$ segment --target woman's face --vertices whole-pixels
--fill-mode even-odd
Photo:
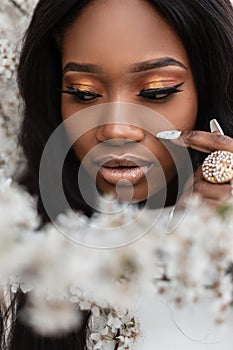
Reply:
[[[111,102],[124,102],[150,108],[161,115],[178,130],[191,129],[195,126],[198,102],[192,74],[187,54],[180,40],[174,31],[158,13],[147,3],[141,0],[99,0],[92,3],[86,7],[78,18],[65,33],[62,46],[63,80],[63,90],[71,90],[78,89],[78,95],[62,94],[62,117],[64,121],[70,116],[88,107]],[[154,155],[162,167],[167,183],[175,177],[176,173],[174,162],[166,147],[147,130],[143,129],[143,123],[136,125],[124,124],[121,117],[121,122],[114,121],[94,127],[86,132],[75,142],[74,147],[77,156],[81,162],[97,146],[102,146],[98,172],[95,180],[98,188],[103,193],[116,193],[116,184],[121,184],[126,193],[128,184],[134,187],[134,194],[132,200],[137,202],[144,201],[148,195],[148,178],[152,178],[152,185],[150,189],[150,195],[158,192],[161,188],[161,182],[157,181],[158,171],[152,161],[142,154],[140,146],[149,150],[150,154]],[[91,157],[85,164],[85,168],[91,176],[95,178],[97,162]],[[166,91],[157,90],[171,88]]]

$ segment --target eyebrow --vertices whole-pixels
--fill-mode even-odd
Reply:
[[[100,73],[103,71],[100,67],[100,66],[93,64],[82,64],[74,62],[71,62],[67,63],[63,70],[63,75],[69,71],[73,71],[89,73]]]
[[[183,68],[187,70],[187,67],[181,62],[173,58],[169,57],[163,57],[155,60],[151,60],[137,63],[132,65],[131,69],[130,70],[131,73],[134,73],[146,71],[153,69],[156,69],[164,67],[173,66],[177,66]]]
[[[181,62],[173,58],[169,57],[163,57],[158,59],[141,62],[134,64],[131,66],[129,72],[132,73],[136,73],[164,67],[173,66],[177,66],[187,70],[187,67]],[[63,75],[69,71],[83,72],[88,73],[102,73],[103,69],[98,65],[92,64],[86,63],[88,64],[82,64],[75,62],[70,62],[68,63],[67,63],[63,70]]]

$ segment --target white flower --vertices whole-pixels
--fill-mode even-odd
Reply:
[[[107,321],[107,325],[111,327],[114,332],[115,330],[120,328],[122,324],[122,322],[118,317],[114,317],[111,315],[110,314]]]

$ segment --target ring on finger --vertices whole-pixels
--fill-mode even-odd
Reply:
[[[232,180],[233,180],[233,153],[228,151],[217,151],[210,153],[205,159],[202,165],[202,172],[203,178],[207,181],[211,183],[219,184],[228,182]]]

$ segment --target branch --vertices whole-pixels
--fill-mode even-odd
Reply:
[[[119,342],[118,341],[115,345],[114,350],[117,350],[119,346]],[[120,336],[120,331],[118,328],[117,332],[116,337]]]
[[[9,2],[19,10],[19,13],[20,11],[22,15],[27,16],[28,16],[28,13],[14,0],[9,0]]]

